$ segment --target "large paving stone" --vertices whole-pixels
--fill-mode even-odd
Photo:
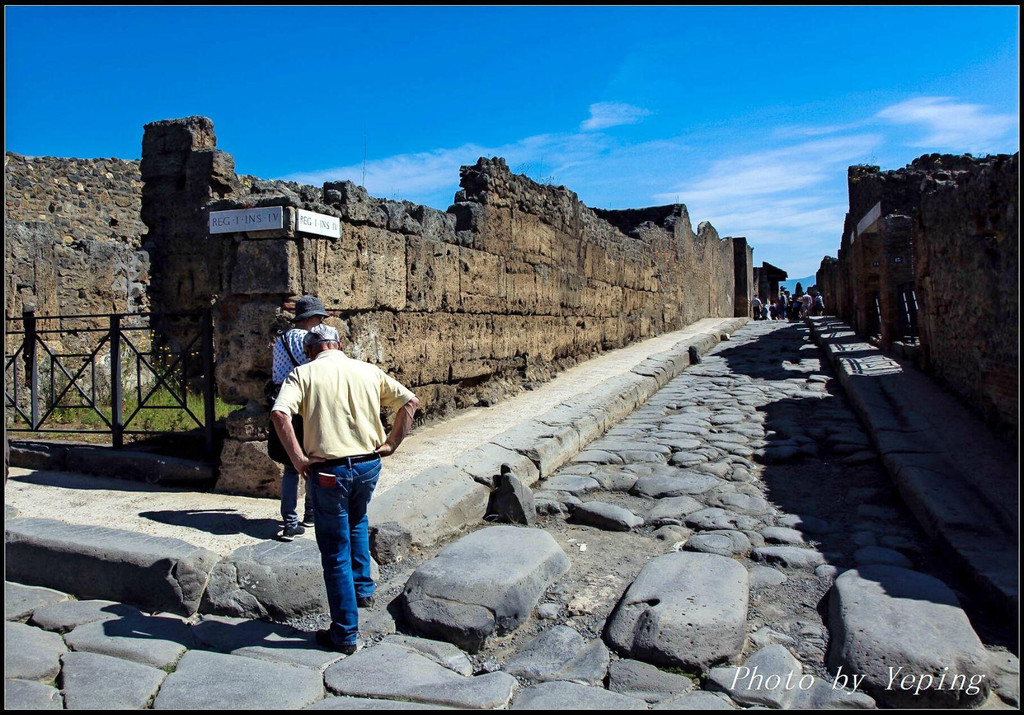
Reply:
[[[575,495],[581,494],[596,490],[600,488],[600,484],[593,478],[584,476],[564,475],[555,475],[543,481],[540,486],[545,490],[550,491],[560,491]]]
[[[809,688],[813,683],[813,676],[804,674],[802,665],[783,645],[770,645],[749,656],[742,666],[712,668],[709,674],[707,688],[727,694],[734,701],[743,706],[760,706],[778,709],[788,708],[801,688]]]
[[[101,654],[72,652],[62,655],[62,685],[67,709],[93,709],[97,711],[128,709],[145,709],[154,697],[167,674],[164,670]]]
[[[612,691],[633,697],[641,698],[650,703],[654,703],[672,699],[683,695],[693,690],[694,684],[690,678],[664,671],[652,665],[635,660],[623,659],[610,664],[608,687]]]
[[[666,525],[682,525],[688,515],[702,510],[704,505],[692,497],[682,496],[659,499],[646,516],[646,522],[657,526]]]
[[[895,566],[903,568],[912,569],[913,565],[909,558],[898,551],[884,547],[874,546],[868,546],[858,549],[854,554],[854,560],[859,566],[872,565],[884,565]]]
[[[988,695],[990,678],[986,652],[954,594],[945,584],[931,576],[892,566],[866,566],[838,575],[829,597],[829,628],[832,635],[828,666],[833,673],[864,675],[863,689],[884,705],[899,707],[968,707],[983,702]],[[939,688],[939,677],[947,675]]]
[[[600,688],[565,682],[554,681],[533,686],[522,691],[517,697],[511,708],[511,710],[648,710],[647,701]]]
[[[404,590],[403,606],[406,617],[411,626],[426,636],[452,642],[470,652],[477,652],[490,635],[505,633],[515,629],[527,619],[544,590],[570,567],[569,559],[549,534],[539,529],[498,526],[481,530],[465,536],[419,567],[409,579]]]
[[[416,651],[454,672],[464,676],[471,676],[474,670],[472,663],[464,652],[450,643],[402,635],[394,635],[387,639],[388,643]]]
[[[431,709],[452,709],[441,705],[384,699],[350,697],[346,696],[335,697],[331,696],[303,709],[308,710],[408,710]]]
[[[826,561],[821,553],[810,549],[788,546],[766,546],[754,550],[751,557],[756,561],[774,565],[778,565],[788,568],[804,570],[813,570]]]
[[[301,631],[282,624],[220,616],[204,616],[201,622],[192,627],[191,632],[196,644],[204,649],[276,662],[287,663],[322,670],[340,658],[341,654],[324,650],[315,643],[314,633]]]
[[[6,522],[6,577],[17,582],[49,587],[85,598],[109,599],[133,604],[149,610],[191,615],[197,610],[211,571],[220,558],[216,553],[175,539],[95,526],[73,525],[50,519],[24,518]]]
[[[64,709],[63,701],[60,692],[57,688],[36,681],[8,678],[4,685],[4,709],[14,711],[23,710],[55,709],[60,710]]]
[[[446,705],[462,708],[503,708],[510,701],[516,685],[516,679],[506,673],[496,672],[474,677],[461,676],[424,655],[411,649],[385,642],[363,650],[336,663],[327,669],[324,678],[329,691],[339,694],[363,697],[383,698]]]
[[[639,478],[630,492],[636,495],[655,498],[674,497],[685,495],[698,495],[706,492],[722,483],[720,479],[710,474],[702,474],[689,471],[677,470],[679,475],[652,475]]]
[[[747,555],[751,549],[751,544],[749,538],[741,532],[735,531],[722,530],[718,531],[708,532],[695,535],[689,538],[683,548],[687,551],[709,553],[727,557]]]
[[[801,546],[806,546],[802,532],[796,529],[780,526],[765,527],[760,532],[766,543],[776,545]]]
[[[4,660],[5,678],[12,678],[28,680],[49,681],[56,677],[60,669],[60,656],[68,651],[62,636],[20,623],[5,622]]]
[[[283,663],[272,663],[251,658],[194,650],[185,654],[178,663],[176,670],[167,677],[153,705],[153,709],[242,709],[261,710],[302,708],[318,701],[325,695],[321,673],[317,670]]]
[[[595,640],[588,645],[583,637],[573,628],[566,626],[555,626],[542,633],[513,657],[503,669],[510,674],[536,681],[566,681],[589,685],[601,685],[608,671],[609,665],[609,652],[600,640]]]
[[[768,502],[762,497],[739,493],[723,493],[712,496],[709,503],[733,512],[752,515],[762,515],[770,512],[772,508]]]
[[[194,642],[188,625],[174,617],[148,616],[130,616],[116,620],[95,621],[78,626],[64,637],[71,650],[103,654],[159,668],[165,668],[174,664]]]
[[[319,551],[315,541],[308,539],[298,539],[292,542],[268,541],[241,547],[217,564],[211,574],[209,584],[200,609],[204,613],[245,618],[269,618],[279,620],[288,620],[305,615],[328,612],[329,608]],[[377,577],[376,563],[372,562],[372,576]]]
[[[105,600],[88,600],[80,601],[68,600],[45,606],[34,611],[29,620],[29,624],[51,631],[66,633],[83,624],[98,621],[109,621],[131,616],[142,618],[142,612],[132,606]]]
[[[756,530],[761,524],[757,519],[751,516],[736,513],[717,507],[710,507],[688,514],[684,519],[683,523],[691,528],[703,530],[722,530],[739,531]]]
[[[5,597],[4,601],[5,615],[5,621],[25,621],[37,609],[50,604],[68,600],[68,595],[64,593],[45,588],[29,586],[5,581]]]
[[[629,531],[643,525],[644,520],[629,510],[619,506],[597,501],[590,501],[578,505],[571,509],[573,522],[596,527],[600,529],[615,531]]]
[[[665,701],[655,704],[651,709],[658,710],[713,710],[736,709],[735,705],[725,695],[703,691],[697,691],[669,701]]]
[[[712,665],[739,652],[746,636],[746,617],[749,593],[747,571],[736,560],[711,554],[679,552],[651,559],[623,595],[608,621],[605,631],[605,640],[622,655],[652,663],[706,670]]]

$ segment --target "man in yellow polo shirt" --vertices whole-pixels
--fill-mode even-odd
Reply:
[[[321,557],[331,616],[331,628],[317,633],[317,642],[326,648],[349,654],[358,650],[358,607],[370,605],[375,586],[371,577],[367,509],[381,469],[381,458],[393,454],[408,433],[419,402],[413,393],[374,365],[347,357],[340,349],[340,338],[335,328],[322,324],[308,331],[302,345],[312,362],[294,368],[281,387],[271,412],[274,425],[296,471],[308,478],[313,498],[315,533]],[[386,435],[380,420],[381,407],[393,408],[397,413],[390,433]],[[291,424],[292,414],[301,414],[304,425],[303,443],[300,447]]]

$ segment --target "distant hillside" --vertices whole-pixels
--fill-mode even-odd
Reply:
[[[816,275],[812,275],[801,278],[790,279],[780,283],[780,288],[784,288],[791,293],[795,291],[796,285],[799,282],[805,291],[811,286],[815,285],[816,281]]]

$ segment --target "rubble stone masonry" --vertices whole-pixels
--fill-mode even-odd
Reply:
[[[825,257],[816,278],[829,310],[851,324],[861,335],[878,335],[885,347],[911,332],[919,338],[919,362],[1009,438],[1016,439],[1019,432],[1018,404],[1019,332],[1019,154],[982,157],[931,154],[919,158],[903,169],[885,172],[870,166],[849,167],[850,206],[837,258]],[[916,296],[916,315],[910,315],[903,297]]]
[[[25,304],[34,305],[39,315],[138,312],[148,309],[149,257],[141,245],[145,227],[139,213],[142,189],[139,162],[116,159],[71,159],[21,156],[9,152],[5,154],[5,315],[19,317]]]

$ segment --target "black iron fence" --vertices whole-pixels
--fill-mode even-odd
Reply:
[[[110,433],[114,448],[123,447],[125,435],[151,435],[202,429],[208,454],[212,454],[215,413],[212,317],[209,310],[185,313],[164,313],[39,316],[27,309],[21,317],[6,317],[5,350],[5,419],[8,432]],[[155,415],[172,411],[174,419],[157,419]]]

